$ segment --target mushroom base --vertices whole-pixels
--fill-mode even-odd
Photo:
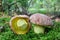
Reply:
[[[44,33],[44,28],[40,26],[36,25],[38,26],[34,26],[34,32],[38,34],[40,33]]]

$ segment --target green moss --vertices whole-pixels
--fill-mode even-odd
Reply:
[[[33,25],[30,30],[27,34],[22,35],[18,35],[14,33],[13,32],[10,28],[8,24],[5,24],[3,32],[0,32],[0,40],[60,40],[60,23],[53,23],[55,24],[51,27],[54,27],[47,32],[48,33],[42,34],[35,34],[33,30]],[[9,21],[9,20],[8,19],[8,21]],[[4,23],[4,22],[3,21],[3,23]]]

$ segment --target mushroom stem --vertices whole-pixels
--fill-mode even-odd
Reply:
[[[41,26],[38,25],[34,26],[34,32],[38,34],[40,33],[44,33],[44,28]]]

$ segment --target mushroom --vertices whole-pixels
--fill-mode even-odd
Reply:
[[[34,26],[33,29],[34,27],[34,32],[38,34],[40,33],[44,33],[45,28],[43,27],[46,26],[53,25],[53,23],[51,19],[51,18],[46,15],[38,13],[31,15],[30,18],[30,22],[35,25]]]
[[[57,17],[55,20],[56,22],[60,22],[60,18]]]
[[[30,28],[29,17],[26,15],[17,15],[13,17],[12,17],[10,21],[10,26],[14,33],[19,34],[23,34],[27,33]]]

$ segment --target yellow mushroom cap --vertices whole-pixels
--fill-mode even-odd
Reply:
[[[19,15],[12,17],[9,23],[11,28],[14,32],[14,33],[19,34],[23,34],[27,33],[30,28],[29,17],[26,15]]]

